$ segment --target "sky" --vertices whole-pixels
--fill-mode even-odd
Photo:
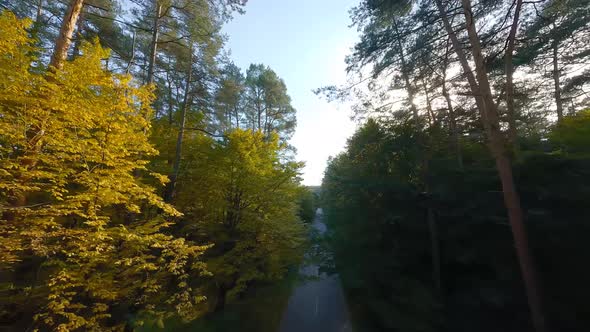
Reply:
[[[285,82],[294,107],[297,111],[297,128],[291,143],[297,148],[297,159],[306,163],[303,173],[303,184],[308,185],[320,185],[328,157],[333,156],[344,150],[347,138],[354,133],[355,124],[350,118],[351,114],[350,107],[336,103],[329,103],[313,93],[312,90],[323,86],[344,84],[346,79],[344,58],[358,39],[356,29],[350,27],[349,9],[357,4],[359,0],[302,0],[298,1],[276,0],[248,0],[245,15],[238,15],[223,28],[224,32],[228,37],[227,47],[231,52],[231,59],[245,71],[250,63],[262,63],[271,67]]]

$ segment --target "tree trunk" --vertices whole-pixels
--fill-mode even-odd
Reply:
[[[175,194],[177,181],[180,169],[181,156],[182,152],[182,146],[186,122],[186,114],[189,106],[190,92],[193,70],[192,62],[193,58],[193,42],[190,40],[190,47],[189,51],[190,53],[188,65],[188,69],[186,82],[185,91],[181,113],[181,121],[177,138],[175,157],[172,174],[169,176],[170,180],[165,198],[165,202],[171,202]]]
[[[401,62],[401,72],[406,86],[406,90],[408,94],[408,98],[410,106],[410,109],[417,124],[419,120],[419,116],[418,111],[414,103],[414,91],[410,82],[409,75],[407,72],[407,67],[405,57],[403,50],[403,46],[401,42],[400,35],[397,24],[396,20],[394,18],[393,24],[396,34],[396,39],[398,43],[400,60]]]
[[[454,50],[458,58],[460,64],[467,79],[472,94],[476,103],[476,105],[480,113],[482,123],[485,128],[486,120],[486,115],[485,108],[482,97],[479,91],[479,87],[465,54],[462,50],[462,47],[455,32],[448,19],[446,11],[442,3],[442,0],[434,0],[442,19],[445,30],[446,30]]]
[[[63,20],[60,30],[50,62],[50,67],[54,70],[60,70],[62,67],[67,55],[68,50],[72,42],[72,36],[84,4],[84,0],[72,0]]]
[[[42,12],[42,11],[44,0],[38,0],[37,9],[36,14],[35,21],[34,25],[37,26],[41,23],[40,20],[41,20]]]
[[[431,239],[432,269],[433,279],[436,289],[441,296],[442,294],[441,269],[440,257],[440,242],[438,233],[438,229],[433,208],[429,206],[427,210],[427,215],[429,231]]]
[[[79,18],[77,24],[76,35],[77,33],[75,44],[74,42],[73,54],[72,58],[74,58],[80,56],[80,47],[83,40],[83,36],[82,34],[85,28],[85,13],[83,9],[80,13]]]
[[[264,127],[263,132],[265,137],[269,137],[270,136],[269,117],[269,109],[271,109],[271,105],[270,107],[266,101],[266,111],[264,117]]]
[[[515,186],[512,171],[511,163],[506,150],[505,143],[499,125],[498,113],[493,98],[485,66],[485,62],[475,24],[470,0],[461,0],[465,16],[467,30],[476,67],[476,73],[480,87],[479,91],[482,96],[485,109],[490,148],[496,161],[496,165],[502,185],[505,204],[514,237],[515,245],[527,294],[533,324],[537,332],[542,332],[546,330],[536,278],[536,273],[529,248],[528,239],[523,219],[523,214],[518,193]]]
[[[563,102],[561,96],[560,77],[560,73],[558,59],[558,42],[554,40],[552,47],[553,52],[552,55],[553,70],[554,90],[554,95],[556,107],[558,122],[561,122],[563,118]]]
[[[174,105],[173,99],[172,82],[169,71],[166,71],[166,81],[168,85],[168,124],[171,126],[173,122],[173,114],[174,108],[173,103]]]
[[[509,140],[515,151],[518,151],[519,149],[516,119],[516,114],[514,98],[514,90],[513,75],[514,71],[513,58],[513,54],[515,46],[516,34],[518,30],[519,19],[523,1],[521,0],[516,0],[515,10],[513,20],[508,39],[508,43],[505,55],[506,90],[507,113],[509,126],[508,132]]]
[[[154,18],[152,36],[150,55],[149,64],[148,63],[147,83],[149,84],[153,83],[154,79],[154,74],[155,64],[157,56],[157,50],[159,35],[159,28],[162,10],[162,6],[159,0],[154,0],[155,11],[154,14],[155,14]]]
[[[445,58],[443,64],[442,93],[447,105],[449,120],[449,126],[451,133],[453,149],[455,150],[455,154],[457,159],[457,164],[460,170],[463,170],[463,163],[462,152],[459,139],[459,134],[457,125],[456,121],[456,117],[450,96],[446,84],[446,79],[448,64],[449,47],[447,39],[447,44],[445,54]]]
[[[136,50],[136,37],[137,33],[135,29],[134,29],[132,37],[132,46],[130,58],[126,68],[126,74],[129,74],[132,66],[135,60]]]
[[[502,184],[504,200],[513,234],[517,253],[525,286],[533,324],[537,332],[546,332],[545,320],[541,308],[541,302],[536,281],[535,270],[529,249],[527,234],[525,229],[520,201],[514,182],[511,165],[499,126],[499,120],[497,110],[491,92],[479,38],[477,34],[470,0],[461,0],[466,22],[466,26],[476,67],[477,83],[475,81],[468,63],[459,43],[458,39],[449,22],[441,0],[435,0],[437,6],[456,53],[466,74],[477,105],[480,112],[487,136],[490,149],[495,159],[498,173]]]
[[[428,88],[426,83],[424,79],[424,77],[421,78],[423,79],[421,79],[425,95],[427,110],[427,111],[429,118],[429,126],[432,126],[437,123],[437,121],[433,111],[432,105],[429,92],[428,93]]]
[[[224,310],[226,303],[227,291],[227,287],[226,289],[225,285],[221,284],[218,289],[217,294],[217,300],[215,305],[214,312],[220,312]]]
[[[433,204],[433,199],[430,190],[430,177],[429,168],[431,156],[430,152],[426,152],[424,155],[423,166],[424,190],[426,195],[427,213],[427,220],[431,244],[432,277],[435,288],[439,296],[442,296],[441,267],[440,242]]]
[[[262,108],[260,100],[261,99],[260,92],[261,91],[257,91],[257,102],[256,100],[257,108],[257,131],[262,131],[262,124],[261,120],[262,112]]]
[[[443,83],[443,95],[447,104],[447,108],[449,113],[449,125],[451,133],[453,149],[455,150],[457,165],[461,171],[464,167],[463,164],[462,152],[459,139],[459,135],[456,121],[456,117],[450,96],[447,90],[444,81]]]

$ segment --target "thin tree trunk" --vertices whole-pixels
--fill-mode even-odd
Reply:
[[[449,46],[449,42],[447,39],[444,62],[443,63],[444,69],[443,67],[442,86],[442,93],[447,105],[449,120],[449,125],[451,133],[452,141],[453,148],[454,148],[458,166],[460,170],[463,170],[463,160],[461,147],[459,139],[459,135],[454,108],[446,84],[447,71],[448,67]]]
[[[552,52],[553,50],[552,57],[553,69],[554,91],[554,95],[556,106],[558,121],[561,122],[563,118],[563,102],[561,96],[560,77],[560,73],[558,59],[558,42],[554,40],[552,47]]]
[[[269,108],[271,108],[267,103],[267,108],[264,117],[265,117],[264,122],[264,127],[263,132],[265,137],[269,137],[270,133],[269,122]]]
[[[461,147],[459,139],[458,128],[457,129],[456,117],[450,96],[446,88],[445,83],[443,83],[443,95],[447,104],[447,108],[449,113],[449,124],[451,132],[452,142],[453,148],[455,152],[458,167],[462,170],[464,166],[463,165],[463,160]]]
[[[173,103],[173,99],[172,82],[169,71],[166,71],[166,79],[168,86],[168,124],[171,126],[173,122],[173,109],[174,111]]]
[[[136,39],[137,31],[134,29],[132,37],[132,44],[131,55],[128,63],[126,69],[126,74],[129,74],[131,69],[131,67],[135,60],[136,50]]]
[[[425,95],[427,110],[429,117],[429,125],[432,126],[437,122],[434,114],[431,101],[430,96],[427,85],[424,79],[424,77],[421,78],[423,79],[421,79]]]
[[[31,31],[31,36],[36,40],[38,39],[37,36],[42,25],[43,25],[42,18],[42,12],[43,8],[44,0],[38,0],[37,2],[36,9],[36,13],[35,18],[33,23],[33,27]]]
[[[447,15],[441,0],[435,0],[437,6],[448,34],[462,66],[467,75],[476,103],[480,111],[485,130],[488,137],[490,149],[496,161],[496,167],[502,184],[504,200],[512,230],[516,249],[527,294],[533,324],[537,332],[546,332],[545,320],[541,308],[541,302],[536,280],[534,264],[529,251],[528,239],[523,220],[523,215],[518,194],[514,182],[510,160],[507,155],[503,137],[499,127],[499,120],[497,110],[492,96],[480,43],[476,30],[470,0],[461,0],[466,21],[467,31],[476,68],[478,82],[474,81],[471,70],[454,31],[448,21]]]
[[[505,57],[506,87],[506,97],[508,121],[509,124],[508,133],[509,140],[515,151],[518,151],[519,149],[516,119],[516,114],[514,98],[514,89],[513,76],[514,72],[513,55],[516,37],[523,0],[516,0],[515,10],[512,24],[508,38],[508,42]]]
[[[441,265],[440,242],[434,209],[432,205],[433,201],[430,189],[430,179],[429,166],[431,157],[430,153],[425,153],[423,162],[424,172],[423,170],[424,184],[424,188],[427,198],[427,220],[431,243],[432,276],[434,284],[439,296],[442,296]]]
[[[454,109],[450,95],[446,87],[446,83],[443,77],[442,93],[446,102],[448,111],[449,121],[449,125],[451,133],[453,149],[455,150],[456,160],[457,158],[457,164],[460,170],[464,169],[463,168],[463,160],[461,147],[459,139],[458,127],[457,126],[456,117]]]
[[[262,125],[261,120],[262,112],[262,108],[260,100],[261,99],[260,92],[261,91],[257,91],[257,125],[258,125],[257,129],[258,131],[262,131]]]
[[[50,68],[57,70],[61,69],[66,58],[68,50],[72,42],[72,36],[84,4],[84,0],[72,0],[64,18],[60,30],[58,38],[56,41],[54,50],[50,62]]]
[[[418,143],[422,151],[421,151],[423,167],[423,173],[424,189],[427,199],[427,220],[431,243],[432,273],[433,280],[436,290],[439,295],[442,295],[440,268],[440,257],[438,229],[432,204],[432,196],[430,190],[430,161],[432,154],[432,145],[431,138],[428,136],[418,135]],[[430,130],[434,126],[435,120],[426,83],[423,77],[421,80],[423,86],[426,99]],[[417,111],[414,115],[417,126],[419,119],[418,119]]]
[[[431,241],[432,266],[433,268],[432,272],[433,276],[433,280],[437,291],[442,295],[441,267],[440,245],[440,241],[438,233],[438,229],[433,208],[429,206],[427,210],[427,215],[429,230]]]
[[[460,64],[466,77],[468,82],[477,107],[480,111],[482,119],[482,123],[485,124],[485,119],[486,115],[484,111],[484,105],[479,91],[479,87],[465,54],[462,50],[462,47],[449,21],[444,7],[441,0],[435,0],[435,3],[443,21],[444,27],[448,34]]]
[[[214,312],[220,312],[224,310],[226,302],[227,292],[227,288],[222,284],[218,287],[217,294],[217,300],[215,305]]]
[[[159,28],[161,16],[162,9],[162,5],[159,0],[154,0],[155,11],[154,14],[155,14],[154,18],[152,36],[150,55],[149,64],[148,63],[147,83],[149,84],[153,83],[154,79],[154,74],[155,64],[157,56],[157,51],[159,35]]]
[[[35,20],[35,26],[38,26],[40,23],[41,18],[42,14],[42,11],[44,0],[38,0],[36,15]]]
[[[190,40],[190,47],[189,51],[190,53],[188,65],[188,69],[186,82],[185,91],[181,113],[181,121],[177,138],[175,157],[172,173],[170,177],[170,182],[168,185],[168,190],[165,199],[167,202],[171,202],[175,194],[177,181],[180,170],[180,166],[182,150],[182,146],[186,122],[186,115],[189,105],[190,96],[191,92],[190,92],[193,70],[192,62],[193,60],[193,42]]]
[[[414,103],[414,91],[410,82],[409,76],[407,70],[407,66],[403,50],[403,46],[399,37],[400,35],[397,23],[394,18],[393,24],[396,34],[396,39],[398,43],[399,52],[401,64],[401,72],[406,86],[406,90],[408,94],[408,98],[410,105],[410,109],[417,124],[419,122],[419,116],[418,111]]]

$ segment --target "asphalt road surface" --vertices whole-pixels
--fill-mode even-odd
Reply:
[[[307,281],[295,288],[291,296],[286,310],[283,315],[279,331],[282,332],[348,332],[352,331],[346,302],[338,276],[334,275],[329,276],[324,273],[319,273],[319,267],[316,265],[309,265],[301,268],[300,273],[303,277],[312,276],[318,277]],[[326,225],[322,223],[321,216],[321,210],[318,210],[313,225],[320,233],[326,232]]]

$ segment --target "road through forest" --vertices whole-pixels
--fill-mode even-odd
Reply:
[[[299,272],[304,282],[295,288],[289,300],[288,305],[283,315],[279,330],[281,332],[347,332],[352,331],[348,309],[340,281],[337,275],[328,275],[320,270],[318,264],[310,264],[302,267]],[[322,221],[322,216],[321,209],[318,209],[316,216],[312,225],[318,232],[320,236],[324,234],[326,230],[326,226]]]

